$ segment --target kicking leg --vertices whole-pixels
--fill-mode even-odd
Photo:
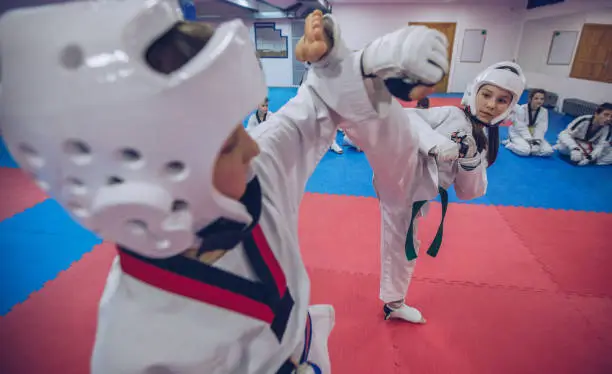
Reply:
[[[395,318],[414,323],[426,323],[420,311],[405,304],[404,300],[414,272],[416,260],[408,261],[405,254],[405,242],[410,223],[411,211],[392,211],[381,203],[381,266],[380,299],[385,303],[384,307],[385,319]],[[418,251],[419,242],[416,238],[416,221],[414,228],[415,249]]]
[[[305,27],[304,34],[299,41],[295,49],[295,55],[297,60],[303,62],[309,62],[318,61],[325,56],[331,47],[331,40],[324,31],[323,14],[320,10],[316,10],[308,15],[305,21]]]

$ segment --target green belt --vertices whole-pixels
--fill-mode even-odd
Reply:
[[[442,209],[442,218],[438,229],[433,241],[427,251],[430,256],[435,257],[437,254],[441,246],[443,233],[443,226],[448,204],[448,192],[439,186],[438,190],[441,197]],[[411,220],[405,243],[405,251],[408,261],[416,259],[417,255],[414,245],[414,240],[413,236],[414,230],[414,221],[421,208],[427,203],[427,199],[423,201],[418,201],[413,204]]]

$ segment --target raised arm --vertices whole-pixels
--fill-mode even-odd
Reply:
[[[427,109],[403,109],[412,122],[419,130],[420,139],[419,142],[419,148],[422,153],[429,156],[433,155],[433,153],[443,149],[446,149],[454,144],[450,139],[435,130],[437,128],[454,114],[454,109],[451,107],[435,107]]]
[[[329,147],[336,133],[337,126],[325,104],[307,87],[303,85],[298,90],[297,95],[288,102],[270,118],[253,129],[250,134],[259,144],[261,152],[258,158],[262,160],[261,164],[266,165],[265,176],[260,174],[260,178],[268,178],[270,185],[279,187],[279,193],[284,196],[285,200],[296,208],[303,194],[306,183],[318,163]]]

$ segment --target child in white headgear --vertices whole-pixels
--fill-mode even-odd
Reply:
[[[435,257],[442,242],[443,222],[448,202],[447,189],[454,184],[457,197],[463,200],[470,200],[484,195],[487,187],[486,168],[492,165],[496,159],[499,145],[498,125],[507,117],[524,90],[525,78],[519,66],[511,62],[501,62],[490,67],[478,75],[466,92],[464,110],[453,106],[424,109],[405,109],[412,127],[418,126],[421,169],[419,176],[411,178],[400,170],[395,170],[379,159],[372,163],[375,187],[380,203],[382,228],[380,298],[384,303],[384,318],[397,318],[416,323],[425,323],[420,311],[403,303],[414,271],[420,242],[417,238],[417,219],[426,214],[428,201],[440,194],[442,202],[442,222],[430,248],[427,253]],[[389,153],[388,158],[404,159],[402,147],[380,146],[376,151]],[[403,180],[409,178],[413,183],[402,188],[398,188]]]
[[[396,75],[405,76],[407,71],[433,85],[449,70],[447,60],[431,65],[432,53],[447,49],[434,31],[421,28],[405,28],[413,43],[394,39],[396,54],[361,60],[361,53],[346,54],[332,19],[325,17],[331,38],[324,38],[322,14],[317,11],[307,19],[306,36],[297,52],[323,70],[342,62],[343,69],[327,82],[351,94],[326,103],[313,93],[316,84],[306,84],[288,104],[249,135],[239,122],[267,95],[265,84],[247,28],[240,20],[223,23],[216,30],[199,23],[183,22],[177,3],[169,0],[133,1],[77,2],[7,12],[0,20],[0,50],[3,84],[0,117],[7,146],[21,167],[81,225],[118,244],[118,256],[112,266],[101,302],[91,370],[92,374],[197,373],[330,373],[326,341],[335,321],[332,306],[309,307],[309,279],[299,252],[297,229],[298,209],[306,182],[330,144],[347,105],[361,108],[350,120],[354,129],[368,131],[398,127],[404,118],[381,111],[380,104],[395,105],[386,91],[377,91],[364,84],[360,66],[375,76],[382,66],[397,66]],[[405,147],[417,152],[417,137],[406,139]]]

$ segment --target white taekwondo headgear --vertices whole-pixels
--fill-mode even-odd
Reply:
[[[491,84],[511,92],[513,97],[508,109],[500,115],[492,120],[491,124],[495,125],[506,119],[514,108],[523,92],[526,84],[526,79],[519,65],[515,63],[506,61],[497,63],[490,66],[480,73],[468,87],[462,100],[462,104],[470,108],[470,112],[473,116],[477,116],[476,97],[481,87],[487,84]]]
[[[266,96],[267,89],[247,27],[239,20],[221,24],[205,47],[193,51],[193,57],[170,74],[160,73],[147,62],[146,53],[151,45],[183,20],[177,1],[163,0],[141,1],[104,1],[76,2],[16,10],[6,13],[0,20],[0,52],[2,75],[2,99],[0,103],[0,121],[7,146],[19,165],[35,179],[40,187],[59,202],[79,223],[103,237],[148,257],[159,258],[173,256],[197,244],[198,239],[194,233],[221,217],[247,223],[253,220],[243,204],[221,195],[213,186],[212,181],[216,157],[226,139],[249,112]]]

